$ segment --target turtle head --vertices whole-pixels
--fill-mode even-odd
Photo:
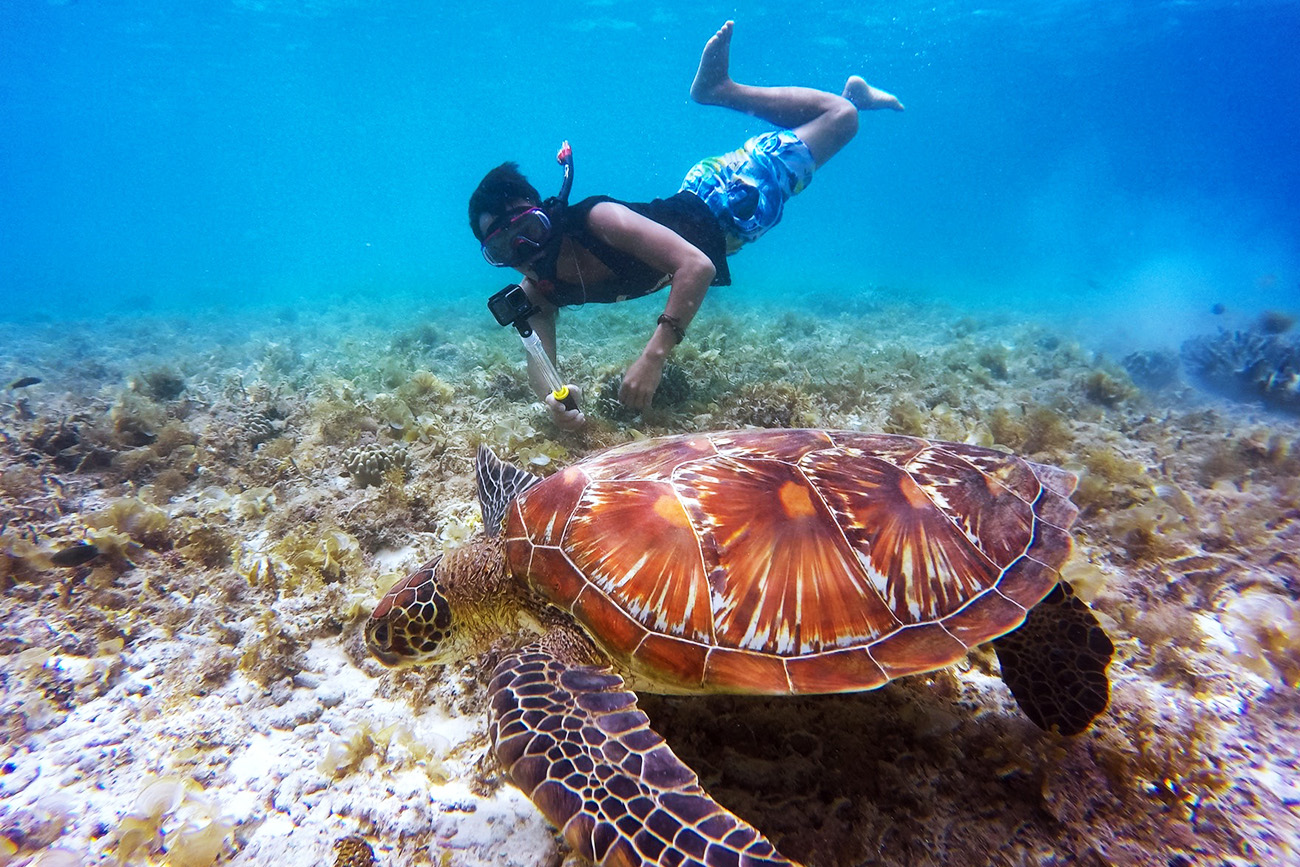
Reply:
[[[366,624],[365,637],[367,648],[386,667],[403,667],[444,661],[449,655],[453,622],[452,610],[439,579],[442,557],[436,557],[392,587],[381,599]]]

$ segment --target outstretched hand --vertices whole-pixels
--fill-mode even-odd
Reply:
[[[577,385],[568,384],[568,388],[570,393],[574,398],[578,408],[571,410],[566,409],[562,403],[549,393],[543,399],[545,404],[550,411],[554,422],[560,429],[567,431],[574,431],[583,427],[586,421],[585,416],[581,410],[582,402],[582,391]]]
[[[619,401],[633,410],[641,411],[649,407],[662,377],[664,361],[642,354],[628,369],[622,379],[619,391]]]

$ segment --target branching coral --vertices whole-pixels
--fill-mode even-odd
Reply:
[[[1300,345],[1279,335],[1257,331],[1222,331],[1215,336],[1198,336],[1185,341],[1180,348],[1183,362],[1194,379],[1210,390],[1236,400],[1259,401],[1271,408],[1300,414]]]
[[[975,652],[968,669],[900,682],[869,695],[806,701],[704,697],[711,711],[737,703],[723,726],[664,726],[666,736],[699,744],[691,763],[738,808],[806,863],[1062,863],[1101,858],[1120,865],[1231,859],[1229,831],[1258,848],[1250,822],[1286,815],[1252,773],[1285,775],[1287,686],[1300,680],[1294,595],[1300,433],[1290,419],[1259,420],[1253,408],[1188,408],[1184,388],[1125,398],[1125,375],[1069,339],[1009,320],[959,323],[955,315],[873,301],[866,319],[787,316],[720,298],[707,305],[673,357],[693,386],[688,397],[667,374],[658,395],[674,410],[632,420],[601,417],[591,388],[588,428],[576,434],[557,431],[525,390],[518,346],[508,333],[434,322],[458,344],[443,344],[433,330],[391,341],[406,325],[352,317],[319,344],[282,344],[261,356],[265,340],[188,356],[179,401],[142,386],[118,400],[124,375],[143,367],[113,355],[90,391],[76,396],[49,364],[49,385],[32,393],[36,418],[0,403],[0,578],[13,616],[47,615],[61,642],[119,629],[130,647],[99,697],[112,702],[162,642],[216,638],[137,700],[229,689],[254,698],[227,711],[254,718],[261,692],[283,694],[320,643],[366,668],[357,623],[376,598],[375,581],[482,530],[473,488],[473,450],[480,441],[539,475],[631,437],[755,424],[889,429],[1009,447],[1036,460],[1082,469],[1075,558],[1065,577],[1095,605],[1116,639],[1112,709],[1088,735],[1068,741],[1030,733],[996,682],[993,654]],[[127,864],[223,863],[269,813],[253,806],[237,838],[215,813],[190,822],[165,787],[123,822],[140,833],[123,839],[91,829],[103,816],[72,820],[67,844],[111,864],[125,849]],[[436,781],[465,772],[391,726],[404,713],[378,701],[361,711],[348,704],[346,722],[306,727],[326,739],[301,770],[362,798],[384,788],[388,768],[427,770]],[[644,342],[644,308],[618,305],[577,315],[602,318],[600,327],[566,329],[561,368],[571,382],[600,383],[599,371],[620,371]],[[445,677],[387,676],[382,696],[478,713],[482,705],[481,669],[467,668],[458,693]],[[85,695],[54,678],[13,717],[50,732]],[[408,459],[354,485],[336,475],[344,450],[361,442],[404,450]],[[1128,377],[1150,388],[1169,374],[1168,354],[1125,361]],[[1227,564],[1195,575],[1179,573],[1169,559],[1189,549]],[[1247,559],[1272,571],[1277,583],[1227,586]],[[356,829],[332,815],[327,829],[302,822],[319,844]],[[71,671],[74,662],[44,652],[23,663],[40,671]],[[848,773],[843,762],[871,740],[870,774]],[[393,832],[355,814],[361,833],[395,847]],[[672,716],[677,699],[646,700],[650,712]],[[93,544],[94,559],[56,568],[51,555],[85,556]],[[282,330],[309,334],[322,323],[307,316]],[[3,643],[13,666],[22,655],[15,629]],[[749,756],[746,740],[774,748],[771,756]],[[992,693],[1005,707],[970,715]],[[816,716],[832,706],[850,725]],[[1272,853],[1259,848],[1244,859],[1265,862]],[[60,607],[61,584],[78,604]]]

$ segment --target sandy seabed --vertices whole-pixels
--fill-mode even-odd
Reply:
[[[645,340],[645,305],[579,311],[565,324],[560,366],[582,388],[592,423],[580,434],[560,434],[529,399],[515,338],[482,324],[479,310],[357,309],[125,317],[82,323],[0,323],[0,384],[40,379],[0,393],[0,865],[370,863],[386,865],[556,865],[568,854],[533,806],[501,777],[485,741],[485,664],[390,673],[365,656],[359,630],[383,588],[441,548],[462,543],[479,529],[471,460],[479,442],[542,475],[632,437],[749,426],[869,429],[1000,446],[1080,473],[1075,553],[1063,574],[1098,612],[1116,644],[1110,710],[1082,737],[1045,735],[1019,715],[986,648],[955,668],[900,680],[869,694],[811,698],[643,697],[642,707],[712,795],[766,833],[787,856],[812,865],[1232,865],[1297,863],[1300,853],[1300,420],[1205,394],[1160,364],[1160,347],[1137,361],[1104,357],[1061,324],[897,302],[883,292],[847,301],[808,295],[777,311],[710,303],[672,359],[655,408],[639,419],[619,411],[610,382]]]

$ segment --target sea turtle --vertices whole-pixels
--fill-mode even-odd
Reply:
[[[365,628],[369,650],[388,667],[445,661],[486,649],[504,635],[532,635],[531,644],[507,651],[490,677],[491,735],[499,762],[578,853],[601,865],[790,865],[760,833],[707,797],[694,774],[650,727],[632,692],[777,694],[834,693],[875,689],[898,677],[950,666],[976,645],[993,639],[1005,681],[1025,713],[1038,725],[1072,735],[1083,730],[1107,705],[1111,644],[1088,607],[1060,581],[1059,568],[1071,551],[1073,474],[991,449],[894,435],[784,428],[683,435],[634,442],[581,461],[543,480],[503,462],[481,446],[475,467],[486,534],[425,564],[382,597]]]

